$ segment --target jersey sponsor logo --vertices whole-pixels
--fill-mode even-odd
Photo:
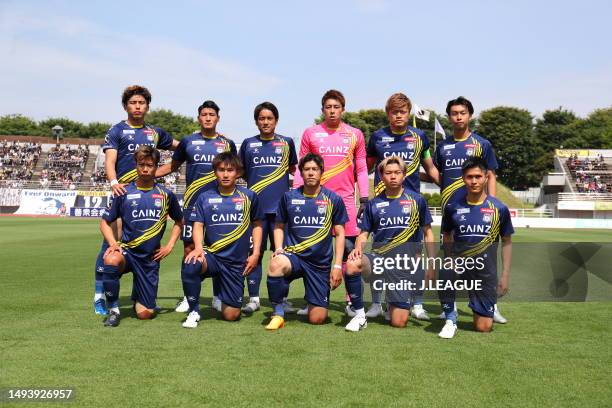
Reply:
[[[193,145],[205,145],[206,143],[206,141],[204,140],[195,140],[190,143]]]
[[[253,164],[257,165],[260,164],[271,164],[280,165],[282,160],[282,156],[255,156],[251,159],[253,160]]]
[[[241,197],[234,197],[233,199],[232,197],[232,202],[236,203],[240,202],[241,203],[245,201],[245,199]]]
[[[216,155],[210,154],[194,154],[193,156],[193,160],[197,162],[212,162],[215,156]]]
[[[272,146],[279,147],[279,146],[281,147],[286,145],[286,142],[274,142],[273,141]]]
[[[324,200],[316,200],[315,202],[316,204],[322,206],[320,205],[324,206],[328,205],[328,202]]]
[[[124,134],[135,134],[135,130],[133,129],[125,129],[121,132]]]
[[[249,147],[262,147],[262,142],[253,142],[249,144]]]
[[[322,226],[325,222],[325,217],[323,216],[294,216],[293,219],[293,223],[296,225],[313,225]]]
[[[467,148],[474,148],[477,146],[474,144],[465,144],[464,147]]]
[[[408,225],[410,221],[410,217],[408,216],[396,216],[392,217],[384,217],[380,218],[379,225],[382,227],[400,225]]]
[[[382,202],[376,203],[376,208],[388,207],[389,206],[389,202],[386,201]]]
[[[144,129],[143,132],[146,135],[153,135],[153,130],[149,129]]]
[[[315,137],[319,138],[328,137],[328,134],[326,133],[315,133]]]
[[[319,149],[319,153],[324,154],[335,154],[337,153],[347,155],[349,150],[349,146],[345,145],[341,146],[320,146]]]
[[[226,214],[220,213],[216,213],[211,215],[211,218],[212,222],[242,222],[243,220],[243,213],[234,213]]]
[[[458,208],[457,210],[457,214],[463,214],[470,213],[470,209],[468,208]]]
[[[477,225],[468,224],[464,225],[459,225],[459,232],[462,234],[478,233],[483,234],[488,234],[491,228],[491,225]]]
[[[390,142],[394,141],[394,138],[392,137],[385,136],[381,138],[381,142]]]
[[[406,137],[405,136],[404,141],[409,142],[415,142],[416,139],[413,137]]]
[[[406,160],[412,160],[413,156],[414,156],[414,152],[410,152],[404,151],[394,152],[388,151],[383,153],[384,158],[392,156],[398,156],[403,159]]]
[[[161,209],[134,209],[132,212],[132,218],[138,219],[139,218],[160,218],[161,216]]]
[[[461,167],[463,163],[465,160],[465,158],[460,158],[458,159],[449,159],[445,160],[445,166],[448,167]]]
[[[222,198],[209,198],[208,201],[211,205],[212,204],[222,203]]]
[[[444,150],[454,149],[455,147],[455,145],[453,144],[448,144],[450,145],[446,145],[443,147],[443,151]]]
[[[127,149],[128,151],[133,152],[137,150],[140,146],[150,146],[155,147],[155,144],[153,143],[134,143],[136,144],[131,143],[129,145],[128,143]]]
[[[485,213],[492,214],[495,212],[495,209],[491,208],[481,208],[480,211],[481,213]]]
[[[141,194],[140,193],[136,193],[134,194],[128,194],[126,198],[129,199],[127,200],[137,199],[141,197]]]
[[[292,205],[303,205],[305,204],[305,200],[301,199],[292,199],[291,202]]]
[[[159,199],[163,198],[163,195],[159,194],[152,194],[152,198],[161,198]]]
[[[412,205],[412,201],[408,200],[400,200],[399,203],[401,205]]]

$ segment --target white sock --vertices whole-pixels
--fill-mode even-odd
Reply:
[[[494,310],[497,311],[498,311],[498,307],[496,303],[494,306]]]
[[[356,316],[365,316],[365,309],[363,308],[359,308],[361,309],[356,309],[354,310],[356,314]]]
[[[259,304],[260,302],[260,298],[258,296],[254,296],[249,298],[250,302],[254,302]]]
[[[95,293],[94,298],[94,302],[99,300],[100,299],[104,298],[104,297],[103,293]]]
[[[110,311],[116,313],[116,314],[120,314],[120,311],[118,307],[114,307],[110,308]]]

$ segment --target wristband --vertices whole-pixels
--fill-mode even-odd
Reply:
[[[110,185],[111,187],[120,183],[118,181],[117,179],[114,179],[110,181]]]
[[[338,264],[334,264],[333,268],[336,269],[342,269],[342,266]]]
[[[359,204],[364,204],[368,202],[368,197],[361,197],[359,201],[361,203]]]

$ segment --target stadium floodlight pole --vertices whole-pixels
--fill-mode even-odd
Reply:
[[[62,127],[59,125],[55,125],[52,129],[53,133],[56,138],[56,144],[59,144],[59,141],[62,137],[63,131],[63,127]]]

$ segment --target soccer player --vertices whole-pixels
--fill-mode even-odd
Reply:
[[[182,327],[196,328],[200,319],[200,307],[199,300],[202,280],[208,277],[218,280],[219,291],[218,296],[222,303],[222,318],[232,322],[240,317],[244,287],[244,278],[256,267],[260,254],[262,235],[262,221],[263,216],[257,195],[250,190],[236,185],[237,179],[242,175],[242,165],[237,155],[232,152],[221,152],[213,160],[213,168],[217,181],[215,188],[210,189],[199,196],[189,217],[193,225],[193,233],[194,249],[185,257],[184,266],[181,271],[183,287],[189,306],[189,313]],[[251,239],[253,244],[253,252],[249,255]]]
[[[336,90],[329,90],[323,96],[321,102],[324,119],[322,123],[306,129],[301,138],[299,157],[303,157],[308,153],[314,153],[319,155],[323,158],[325,171],[321,179],[321,184],[341,197],[345,205],[348,215],[348,221],[345,226],[346,241],[345,252],[342,259],[344,269],[347,255],[353,248],[356,237],[359,233],[357,219],[367,203],[369,184],[366,160],[365,140],[361,131],[348,125],[342,121],[342,114],[345,109],[345,99],[342,93]],[[293,184],[294,188],[301,186],[303,182],[301,175],[296,173]],[[355,181],[358,185],[360,206],[357,211],[355,200]],[[298,314],[305,314],[305,309],[298,312]]]
[[[439,174],[431,157],[429,140],[423,131],[408,125],[412,104],[409,98],[404,93],[395,93],[388,98],[385,107],[385,111],[387,115],[389,126],[378,130],[371,135],[367,147],[367,160],[368,168],[372,171],[386,158],[394,155],[402,158],[406,164],[406,176],[403,182],[403,187],[415,192],[420,192],[420,167],[422,166],[431,180],[439,185]],[[372,288],[372,305],[366,314],[367,317],[375,317],[383,314],[380,298],[380,292]],[[422,297],[417,294],[411,312],[414,317],[421,320],[429,320],[429,317],[422,304]],[[375,171],[374,185],[376,196],[384,191],[385,186],[378,171]],[[347,309],[348,314],[351,315],[351,310]]]
[[[336,194],[321,185],[324,166],[323,157],[308,152],[299,162],[298,166],[303,180],[303,185],[284,194],[278,206],[274,233],[275,249],[270,261],[267,280],[269,298],[274,308],[274,314],[266,329],[276,330],[284,326],[284,314],[283,299],[290,281],[300,278],[304,279],[305,293],[308,319],[311,324],[322,324],[327,319],[330,291],[339,286],[342,280],[342,272],[341,259],[344,252],[344,225],[348,220],[343,200]],[[332,246],[332,228],[335,235],[335,252]]]
[[[407,167],[403,158],[393,155],[386,158],[377,166],[377,171],[385,187],[383,191],[368,203],[365,209],[361,225],[362,231],[356,241],[354,250],[350,253],[347,264],[346,284],[352,304],[356,311],[356,316],[346,325],[346,330],[355,332],[368,326],[361,298],[361,277],[368,279],[372,278],[375,287],[387,283],[413,282],[414,290],[406,289],[387,291],[390,320],[391,325],[395,327],[405,327],[408,321],[413,296],[422,296],[422,291],[418,290],[422,285],[423,275],[423,267],[412,270],[397,265],[385,271],[384,279],[371,277],[373,266],[388,265],[388,260],[393,260],[397,255],[408,256],[415,260],[421,257],[421,240],[425,241],[427,253],[431,258],[435,255],[434,237],[431,227],[432,220],[427,203],[421,194],[405,187],[404,182],[407,172]],[[363,248],[371,232],[373,236],[372,253],[363,253]],[[433,276],[433,268],[429,267],[425,279],[429,281]]]
[[[155,174],[160,158],[159,152],[153,146],[139,146],[134,155],[136,163],[137,179],[133,182],[123,186],[124,193],[114,199],[108,211],[105,211],[100,224],[100,229],[108,247],[104,254],[103,287],[108,301],[109,315],[103,325],[109,327],[114,327],[119,324],[120,316],[118,301],[121,274],[130,272],[134,275],[132,295],[135,301],[134,308],[139,319],[150,319],[155,315],[159,273],[159,262],[171,252],[180,235],[182,224],[182,213],[176,196],[164,187],[155,183]],[[159,247],[164,233],[168,216],[174,220],[174,224],[169,241],[165,246]],[[112,228],[112,222],[122,219],[122,240],[116,241]]]
[[[440,173],[440,184],[442,200],[442,209],[451,202],[465,198],[467,191],[462,178],[461,167],[464,161],[471,157],[480,157],[484,159],[488,166],[486,191],[493,198],[496,194],[496,176],[495,171],[498,166],[495,154],[491,144],[488,140],[470,130],[469,122],[474,112],[473,104],[467,99],[461,96],[447,103],[446,112],[453,129],[453,136],[442,140],[438,145],[434,155],[434,162]],[[456,306],[449,310],[445,310],[438,318],[449,319],[449,315],[456,315]],[[496,305],[495,321],[499,323],[506,323],[507,321],[499,312]],[[444,295],[447,299],[450,293]]]
[[[107,133],[102,148],[105,153],[105,171],[114,197],[120,196],[126,193],[126,185],[134,181],[137,176],[136,163],[133,156],[140,146],[147,145],[164,150],[174,150],[178,144],[165,130],[146,123],[145,118],[150,106],[152,97],[148,89],[137,85],[126,87],[122,95],[122,105],[127,114],[127,119],[112,126]],[[95,272],[95,285],[94,308],[96,314],[107,315],[107,307],[102,287],[103,257],[108,247],[107,242],[104,241],[96,259]],[[122,226],[113,224],[113,230],[117,239]]]
[[[507,294],[509,284],[511,260],[511,236],[514,232],[508,208],[501,202],[486,192],[485,186],[489,183],[489,169],[485,160],[480,157],[471,157],[462,163],[462,179],[467,189],[467,195],[450,203],[444,208],[442,226],[445,254],[464,260],[460,263],[466,266],[461,278],[467,281],[481,281],[481,290],[475,289],[468,290],[469,306],[474,311],[473,320],[475,331],[488,332],[493,328],[494,308],[498,297]],[[457,330],[456,321],[456,314],[449,316],[439,336],[443,338],[452,338]],[[501,236],[502,246],[502,273],[498,282],[497,269],[497,246]],[[446,311],[451,309],[454,296],[449,299],[441,298]],[[458,264],[455,262],[455,272],[459,273]],[[468,265],[467,258],[475,260]],[[452,279],[460,279],[455,275]]]
[[[264,214],[264,218],[262,223],[263,233],[262,245],[257,266],[249,275],[247,279],[249,302],[244,306],[243,311],[248,314],[252,313],[260,308],[259,292],[262,275],[262,259],[269,239],[271,248],[274,252],[273,232],[277,207],[280,199],[285,192],[289,190],[289,174],[294,174],[297,161],[295,147],[292,139],[275,133],[279,115],[277,107],[269,102],[263,102],[255,107],[254,114],[255,123],[259,130],[259,135],[245,139],[241,145],[239,155],[244,166],[245,178],[249,189],[257,193]]]
[[[200,131],[184,137],[180,142],[173,155],[171,163],[161,166],[158,171],[157,177],[162,177],[179,169],[182,164],[186,162],[186,190],[184,196],[183,210],[185,219],[181,238],[184,245],[184,256],[194,250],[194,244],[192,235],[193,223],[189,217],[198,198],[202,193],[216,186],[216,178],[212,164],[214,157],[218,154],[224,152],[236,153],[236,147],[234,142],[226,137],[217,133],[216,127],[220,119],[220,107],[213,101],[207,100],[198,107],[198,121],[200,125]],[[218,297],[219,289],[217,280],[213,280],[213,300],[212,305],[215,310],[221,311],[221,302]],[[180,312],[187,312],[190,308],[185,296],[177,305],[175,311]],[[180,268],[184,267],[183,261]]]

